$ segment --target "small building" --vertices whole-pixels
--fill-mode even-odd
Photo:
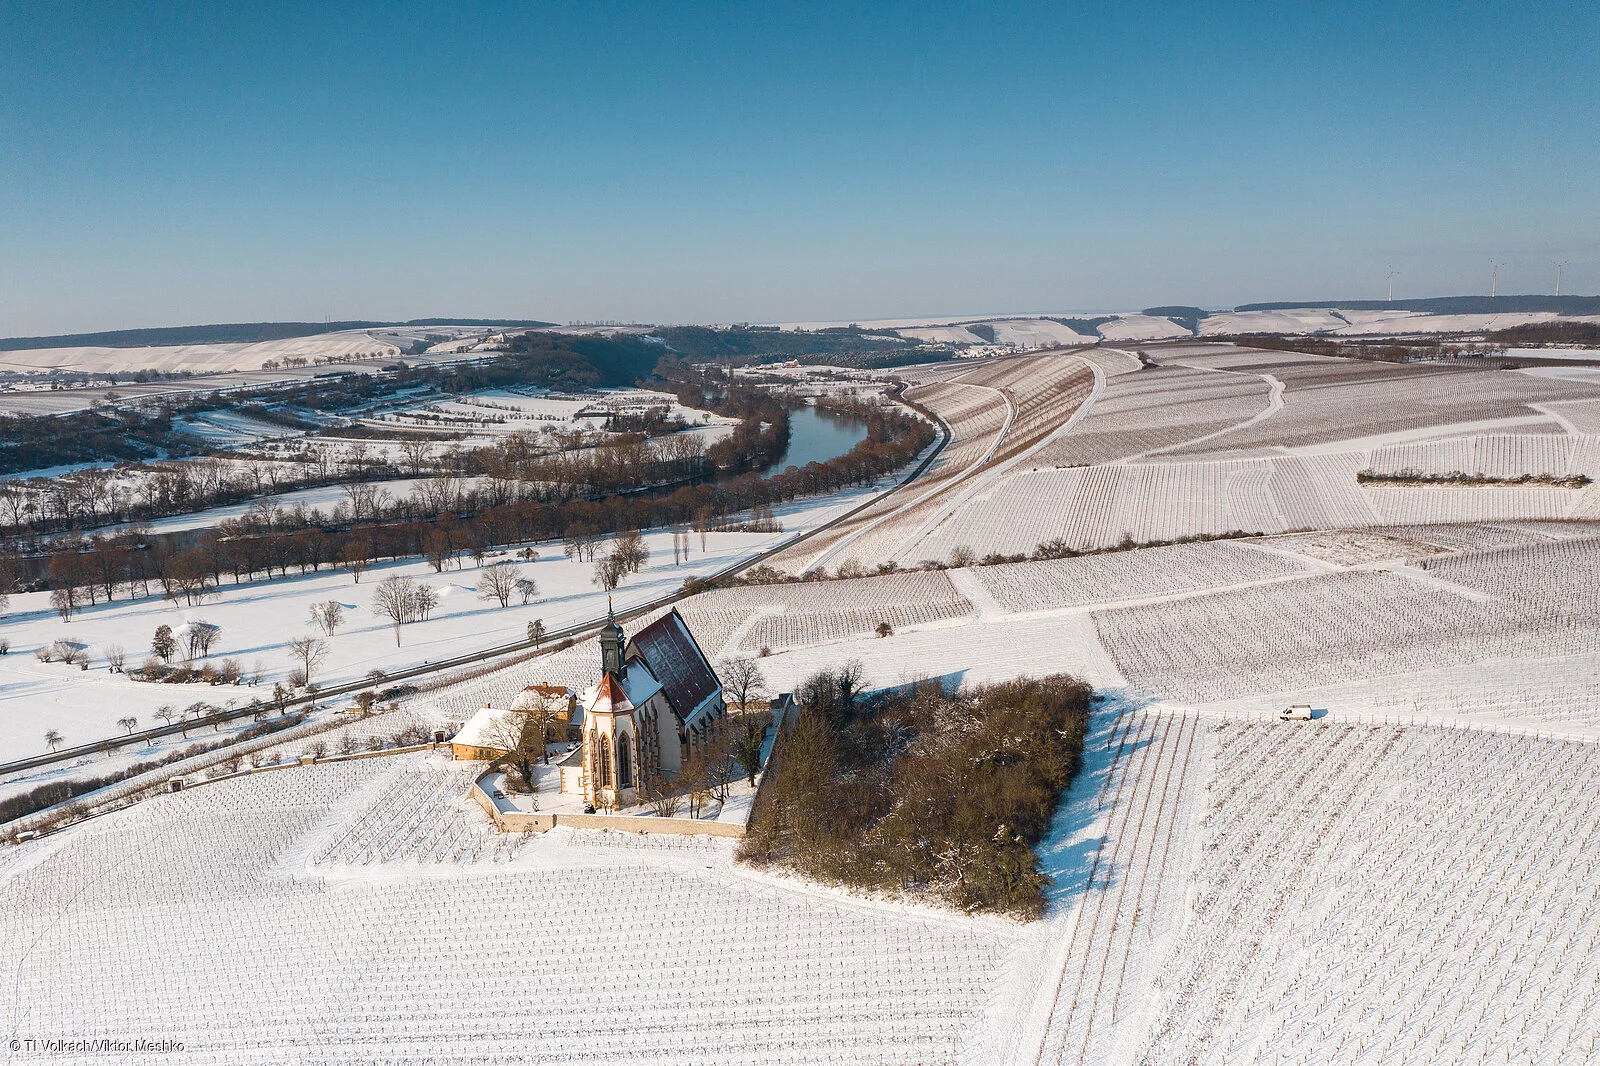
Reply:
[[[576,692],[564,686],[542,682],[526,686],[511,703],[510,710],[526,711],[533,709],[546,701],[559,701],[563,708],[559,713],[559,718],[569,726],[581,725],[582,716]],[[565,739],[565,736],[551,739]]]
[[[462,725],[451,740],[453,758],[460,760],[492,761],[506,754],[510,749],[498,740],[504,728],[507,716],[517,712],[504,709],[497,709],[487,704]]]
[[[460,726],[451,741],[453,757],[462,760],[492,761],[504,755],[510,750],[503,741],[511,716],[525,714],[548,702],[556,711],[556,721],[562,725],[548,728],[547,743],[567,741],[569,729],[581,720],[576,693],[564,686],[546,683],[525,686],[508,708],[496,708],[488,703]]]

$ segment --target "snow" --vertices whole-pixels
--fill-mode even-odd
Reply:
[[[1399,310],[1358,311],[1333,308],[1298,308],[1268,311],[1228,312],[1213,314],[1200,322],[1200,333],[1204,336],[1244,333],[1308,334],[1327,333],[1346,336],[1435,333],[1479,333],[1522,325],[1560,321],[1593,322],[1591,317],[1559,316],[1553,312],[1530,312],[1487,314],[1436,314]]]
[[[374,338],[359,330],[260,342],[135,347],[131,348],[74,347],[0,351],[0,368],[19,370],[61,370],[94,373],[131,373],[139,370],[204,372],[259,369],[262,363],[296,356],[313,361],[320,359],[386,358],[398,355],[400,351],[394,344]]]
[[[1320,309],[1269,311],[1233,312],[1214,314],[1199,322],[1201,336],[1244,333],[1308,333],[1333,331],[1349,324],[1333,311]]]
[[[1591,856],[1600,837],[1600,523],[1570,520],[1596,501],[1593,489],[1357,488],[1361,466],[1589,471],[1600,458],[1598,439],[1573,430],[1589,400],[1541,405],[1571,413],[1557,434],[1432,408],[1426,428],[1359,423],[1360,449],[1308,442],[1249,458],[1118,461],[1262,412],[1261,353],[1191,357],[1239,375],[1137,370],[1099,349],[1086,417],[1047,407],[1064,365],[1017,360],[958,371],[968,381],[925,386],[958,433],[935,477],[945,498],[910,525],[982,553],[1053,537],[1201,529],[1241,522],[1314,532],[1024,563],[719,590],[681,601],[681,613],[711,658],[753,654],[775,693],[855,658],[879,688],[935,678],[950,686],[1069,671],[1098,687],[1084,764],[1038,851],[1054,881],[1045,920],[1028,924],[963,917],[748,870],[721,840],[559,830],[543,837],[495,833],[464,791],[479,767],[411,754],[249,775],[162,797],[0,854],[0,1009],[16,1030],[111,1035],[160,1019],[194,1062],[485,1060],[617,1062],[1230,1063],[1589,1063],[1599,1034],[1600,886]],[[43,727],[90,731],[152,691],[176,703],[217,695],[33,662],[31,648],[59,637],[142,648],[157,619],[222,624],[221,654],[262,651],[276,675],[312,601],[334,597],[354,606],[324,673],[348,675],[515,638],[534,615],[551,627],[601,613],[585,566],[556,557],[525,566],[541,584],[541,603],[502,611],[474,598],[472,567],[436,575],[419,563],[244,586],[196,609],[119,601],[60,624],[34,594],[13,597],[12,654],[0,660],[1,745],[36,750]],[[591,640],[430,692],[399,713],[408,722],[458,717],[543,679],[581,689],[599,670]],[[1039,443],[1094,428],[1094,404],[1120,397],[1108,434],[1139,431],[1131,412],[1179,396],[1192,411],[1087,468],[1033,471]],[[446,587],[436,619],[406,627],[403,649],[365,606],[372,582],[393,571]],[[624,606],[787,535],[713,534],[707,555],[673,568],[670,547],[651,539],[652,568],[622,589]],[[855,494],[780,510],[790,533],[850,507]],[[1342,363],[1271,355],[1273,376],[1338,371]],[[350,745],[397,728],[382,716],[345,725]],[[1311,723],[1274,720],[1292,702],[1318,708]],[[511,986],[539,1008],[508,1010],[500,996]],[[417,1004],[419,979],[453,1024]],[[877,521],[919,497],[914,492],[868,512]],[[1120,388],[1166,375],[1173,390]],[[1457,392],[1510,375],[1449,380]],[[1566,518],[1537,521],[1561,498]]]
[[[977,345],[989,343],[986,339],[972,332],[964,326],[935,326],[937,327],[905,328],[896,330],[902,337],[932,343],[962,345]]]
[[[1096,343],[1098,337],[1081,335],[1069,327],[1048,319],[1008,319],[989,322],[995,331],[997,344],[1024,347],[1044,347],[1075,346]]]
[[[176,420],[175,428],[201,439],[209,446],[217,448],[233,448],[263,440],[299,436],[301,431],[256,419],[235,411],[207,411],[193,418]]]
[[[640,413],[649,408],[667,408],[667,416],[691,425],[706,425],[704,432],[720,438],[739,420],[680,405],[672,394],[636,389],[612,389],[573,394],[554,394],[535,389],[485,390],[445,400],[435,399],[387,411],[365,422],[387,428],[402,427],[455,430],[467,429],[490,438],[507,434],[580,429],[592,431],[604,429],[609,412]]]
[[[1123,315],[1099,326],[1099,334],[1109,341],[1135,341],[1165,339],[1191,336],[1191,331],[1167,318],[1142,315]]]
[[[140,1062],[479,1061],[639,1063],[953,1062],[1019,929],[1011,923],[867,903],[733,867],[728,842],[568,830],[533,838],[498,834],[462,795],[463,765],[402,756],[258,774],[151,800],[50,841],[46,860],[0,866],[0,1009],[12,1033],[112,1037],[151,1032],[185,1043],[182,1053],[142,1056]],[[368,862],[345,863],[332,848],[352,829],[373,842]],[[105,1061],[103,1056],[61,1054],[56,1062]],[[393,848],[379,852],[380,833],[397,834]]]
[[[1507,357],[1528,356],[1544,359],[1600,361],[1600,349],[1548,348],[1514,348],[1505,348],[1504,353]]]
[[[346,604],[345,623],[329,641],[330,655],[313,679],[323,686],[357,680],[374,668],[388,671],[524,639],[526,624],[538,617],[549,631],[604,616],[605,597],[592,583],[592,565],[564,558],[559,541],[530,545],[541,557],[531,564],[505,554],[539,584],[539,594],[531,603],[504,608],[477,598],[474,564],[437,573],[421,559],[379,564],[354,583],[347,572],[328,570],[276,580],[224,586],[202,604],[187,606],[153,597],[87,607],[63,623],[51,609],[45,592],[13,594],[4,629],[11,653],[0,657],[0,747],[15,758],[44,752],[43,731],[57,728],[71,746],[115,735],[117,718],[132,714],[145,729],[158,724],[152,716],[161,705],[236,698],[245,703],[261,689],[141,683],[106,669],[103,649],[114,643],[127,649],[129,667],[142,663],[157,625],[178,626],[196,617],[221,626],[221,636],[208,661],[237,658],[248,672],[259,658],[267,690],[290,674],[287,641],[313,631],[309,606],[330,599]],[[642,573],[626,580],[616,594],[617,609],[624,610],[674,592],[691,576],[704,576],[778,544],[863,501],[871,490],[860,490],[776,506],[780,533],[710,533],[703,553],[698,535],[691,538],[692,559],[674,566],[670,531],[647,532],[650,563]],[[391,575],[415,578],[442,589],[441,604],[430,620],[404,626],[398,648],[391,625],[370,610],[374,585]],[[36,662],[34,650],[65,636],[90,646],[93,667],[86,672],[64,664]]]

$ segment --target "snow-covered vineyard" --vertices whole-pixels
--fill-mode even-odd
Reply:
[[[1260,1061],[1265,1048],[1285,1062],[1589,1062],[1600,1025],[1593,974],[1600,963],[1600,882],[1594,866],[1600,755],[1593,743],[1424,726],[1240,722],[1125,704],[1101,710],[1088,764],[1044,849],[1058,879],[1054,917],[1027,926],[858,900],[740,871],[726,842],[564,830],[541,839],[499,834],[447,784],[451,765],[426,754],[288,770],[156,799],[9,853],[0,869],[0,1003],[14,1033],[110,1034],[157,1029],[185,1051],[140,1062],[1079,1062]]]
[[[50,854],[14,856],[0,890],[0,963],[9,977],[0,1000],[10,1035],[145,1033],[184,1043],[184,1051],[139,1062],[891,1062],[952,1061],[985,1002],[985,985],[1021,932],[1016,926],[864,904],[740,873],[726,846],[682,840],[675,846],[615,845],[603,834],[572,832],[530,842],[493,834],[481,812],[460,803],[429,807],[430,817],[454,822],[445,832],[482,841],[476,855],[429,845],[428,830],[367,825],[377,812],[418,802],[414,781],[437,771],[376,760],[286,771],[156,799],[48,844]],[[351,831],[400,840],[368,864],[348,863]],[[63,1054],[58,1061],[107,1061]]]
[[[1600,1056],[1600,485],[1600,386],[1579,379],[1368,363],[1184,342],[911,369],[908,396],[942,419],[951,439],[924,475],[896,492],[788,504],[783,534],[713,533],[698,562],[778,547],[766,564],[791,576],[825,567],[828,578],[719,587],[674,604],[711,662],[749,656],[776,693],[856,659],[874,688],[937,678],[948,687],[1067,672],[1097,688],[1084,763],[1037,852],[1052,880],[1046,917],[1030,922],[974,917],[752,871],[723,839],[584,830],[501,832],[467,792],[478,766],[426,751],[294,766],[317,736],[327,751],[364,752],[401,730],[431,732],[543,681],[582,690],[602,676],[594,637],[430,685],[396,711],[261,748],[268,771],[159,796],[0,852],[0,1012],[13,1036],[148,1034],[184,1042],[184,1052],[137,1062],[423,1062],[1124,1064],[1353,1063],[1581,1064]],[[504,609],[447,600],[429,648],[453,649],[489,628],[594,616],[605,601],[566,560],[539,560],[543,604]],[[348,672],[391,661],[392,634],[368,617],[330,665]],[[217,621],[264,644],[291,616],[265,592]],[[658,541],[632,605],[682,578],[675,551]],[[998,562],[1054,540],[1095,554]],[[1569,483],[1438,483],[1455,473]],[[1238,533],[1224,539],[1127,548],[1126,542]],[[1279,721],[1288,704],[1312,707],[1310,720]],[[305,579],[325,599],[335,578]],[[633,633],[666,613],[626,619]]]

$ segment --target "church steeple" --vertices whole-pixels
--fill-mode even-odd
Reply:
[[[617,622],[608,595],[608,621],[600,634],[603,674],[620,673],[623,668],[623,659],[624,637],[623,630]]]

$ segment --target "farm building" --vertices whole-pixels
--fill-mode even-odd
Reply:
[[[508,749],[500,738],[505,732],[509,715],[525,713],[541,705],[548,705],[557,710],[556,719],[569,726],[577,724],[578,706],[576,694],[566,687],[545,682],[526,686],[511,703],[510,708],[496,708],[488,703],[463,724],[451,740],[453,758],[469,760],[490,760],[506,753]],[[552,728],[546,742],[565,740],[566,728]]]

